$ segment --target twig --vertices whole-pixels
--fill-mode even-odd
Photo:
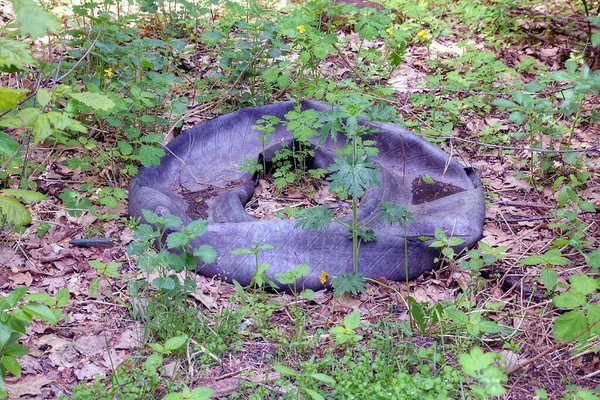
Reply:
[[[54,84],[59,82],[61,81],[67,76],[72,73],[79,64],[88,56],[91,51],[95,46],[95,44],[98,40],[102,32],[99,32],[98,34],[82,57],[73,65],[71,69],[54,81]]]

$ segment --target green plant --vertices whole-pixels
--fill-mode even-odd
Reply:
[[[509,246],[501,246],[493,247],[482,241],[478,241],[478,249],[472,249],[467,252],[468,259],[464,260],[461,260],[459,264],[461,268],[470,270],[476,273],[480,271],[482,267],[493,265],[496,261],[504,259],[507,255],[505,253]]]
[[[294,296],[299,296],[304,298],[310,300],[314,299],[314,292],[310,289],[305,289],[298,293],[297,288],[297,281],[308,274],[311,268],[306,264],[299,264],[294,268],[284,273],[280,273],[275,276],[278,281],[282,284],[287,285],[292,285],[292,292]]]
[[[152,301],[140,302],[134,301],[134,312],[148,321],[146,328],[163,339],[170,337],[180,331],[192,330],[199,325],[198,314],[199,310],[189,304],[183,298],[196,289],[196,283],[190,274],[198,268],[215,260],[217,255],[213,246],[203,245],[192,250],[190,241],[206,232],[208,224],[206,220],[197,220],[184,227],[180,218],[172,215],[162,217],[144,209],[143,213],[146,224],[139,225],[134,233],[139,240],[130,244],[128,248],[129,255],[135,257],[139,268],[146,273],[145,279],[131,280],[129,284],[129,293],[134,299],[140,296],[139,291],[142,290],[142,297],[152,299]],[[159,292],[150,293],[151,287]],[[156,242],[158,249],[153,249]],[[154,224],[155,228],[147,224]]]
[[[475,379],[479,383],[476,385],[471,385],[471,389],[477,398],[485,398],[493,396],[499,396],[505,393],[506,389],[502,386],[508,379],[507,375],[502,372],[499,368],[493,365],[495,360],[501,357],[498,354],[491,352],[484,353],[480,348],[474,347],[469,354],[459,354],[459,361],[464,372],[469,376]]]
[[[314,369],[314,357],[313,357],[304,365],[309,367],[307,368],[303,368],[301,372],[298,372],[291,368],[278,364],[273,367],[277,372],[281,373],[282,377],[293,378],[298,389],[298,397],[300,392],[304,392],[314,400],[324,399],[325,397],[313,388],[312,388],[316,382],[332,386],[336,384],[335,379],[325,374],[317,372],[312,372]]]
[[[570,285],[567,291],[553,297],[552,301],[555,306],[563,309],[570,310],[558,316],[554,321],[553,326],[554,337],[557,342],[577,340],[582,344],[586,343],[592,334],[600,335],[600,307],[598,303],[599,298],[598,291],[600,288],[600,279],[596,279],[584,274],[570,276],[569,281]]]
[[[59,289],[54,298],[44,293],[31,293],[27,295],[28,287],[20,287],[11,291],[7,296],[0,298],[0,398],[8,397],[4,383],[7,373],[11,373],[17,378],[21,376],[21,366],[17,358],[29,354],[29,348],[17,342],[26,333],[26,327],[36,318],[54,325],[65,317],[59,309],[68,305],[69,297],[69,289]]]
[[[143,362],[138,358],[129,359],[122,363],[114,370],[109,378],[98,378],[89,386],[84,383],[73,387],[71,393],[71,400],[80,400],[92,398],[100,400],[107,400],[117,398],[127,400],[131,400],[143,398],[154,398],[166,389],[168,392],[181,386],[176,382],[172,382],[173,379],[166,370],[164,363],[165,357],[180,350],[188,341],[188,335],[180,335],[167,339],[164,344],[154,343],[147,344],[154,351],[149,356],[145,357]],[[187,397],[193,399],[201,399],[209,397]],[[199,390],[194,393],[203,393]],[[170,397],[176,399],[181,397]],[[173,396],[178,394],[173,392]]]
[[[22,203],[30,204],[42,201],[46,199],[46,196],[40,193],[31,190],[21,189],[4,189],[0,191],[0,228],[6,226],[18,228],[31,223],[31,215],[27,208]]]
[[[268,244],[260,245],[256,242],[253,247],[247,248],[240,248],[232,250],[231,253],[235,255],[246,255],[250,254],[254,256],[255,262],[255,271],[253,275],[249,286],[252,288],[259,288],[267,285],[276,289],[279,288],[266,274],[270,264],[266,263],[259,263],[259,254],[266,250],[276,249],[276,247]]]
[[[441,249],[441,257],[436,257],[433,262],[444,262],[449,263],[453,261],[455,256],[455,252],[453,247],[464,243],[463,239],[459,237],[449,236],[442,230],[436,227],[434,232],[435,240],[431,242],[429,246],[433,248],[437,248]]]
[[[118,270],[121,265],[115,262],[110,262],[106,264],[101,262],[97,260],[90,260],[89,262],[90,266],[94,268],[97,272],[100,278],[96,278],[91,281],[88,293],[91,296],[95,295],[99,287],[100,279],[104,280],[110,284],[110,278],[119,278],[120,274]]]
[[[355,310],[344,318],[343,322],[343,326],[339,325],[331,328],[329,331],[335,337],[337,344],[346,344],[344,343],[354,344],[360,341],[364,337],[356,333],[355,330],[360,327],[360,310]]]

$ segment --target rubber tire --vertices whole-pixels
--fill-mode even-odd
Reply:
[[[296,229],[294,220],[262,221],[256,220],[244,211],[244,205],[253,195],[255,180],[251,174],[241,171],[239,167],[245,158],[257,159],[263,149],[258,137],[259,133],[251,128],[263,115],[274,115],[285,121],[284,115],[295,107],[292,101],[244,109],[214,119],[183,132],[168,144],[167,153],[157,166],[142,168],[131,182],[129,194],[129,212],[132,217],[141,217],[143,208],[161,215],[179,215],[186,224],[192,221],[182,192],[199,192],[211,187],[233,187],[214,199],[208,206],[208,233],[192,241],[195,247],[207,244],[216,247],[218,258],[214,263],[200,267],[197,272],[207,276],[217,276],[229,282],[235,280],[244,286],[249,284],[255,271],[254,255],[232,255],[231,250],[252,246],[256,243],[273,245],[277,248],[260,253],[259,262],[271,264],[266,274],[276,281],[275,274],[285,272],[300,263],[308,264],[312,271],[296,285],[296,290],[304,288],[319,289],[324,287],[318,279],[322,269],[330,276],[352,271],[352,241],[348,238],[349,232],[339,224],[333,223],[323,231]],[[413,279],[434,268],[434,258],[439,256],[439,249],[429,247],[436,227],[442,229],[448,236],[459,237],[465,241],[454,250],[473,246],[481,236],[485,212],[484,197],[478,171],[464,167],[437,147],[396,124],[362,121],[372,126],[374,133],[369,135],[380,152],[371,159],[378,165],[381,186],[366,190],[359,204],[359,221],[365,221],[377,215],[379,202],[390,201],[408,206],[415,220],[407,225],[407,239],[398,223],[390,226],[377,216],[368,226],[376,231],[377,241],[360,244],[359,270],[366,277],[405,280],[405,244],[408,251],[408,278]],[[424,173],[441,184],[460,189],[457,193],[416,204],[415,182],[422,182]],[[313,161],[314,166],[325,168],[333,162],[335,150],[345,143],[345,137],[340,134],[335,144],[330,138],[320,145]],[[281,123],[270,137],[270,143],[276,144],[293,138]],[[302,109],[331,110],[331,106],[313,101],[301,101]],[[419,237],[431,238],[424,242]]]

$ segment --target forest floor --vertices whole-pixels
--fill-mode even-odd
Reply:
[[[63,310],[69,319],[52,326],[33,321],[23,342],[32,352],[20,358],[23,378],[6,377],[6,386],[13,397],[48,399],[68,394],[74,385],[92,381],[95,376],[108,376],[113,369],[143,348],[143,326],[131,316],[132,302],[127,290],[127,276],[136,275],[137,266],[125,249],[135,238],[132,230],[120,221],[128,215],[126,200],[120,201],[116,209],[99,207],[99,212],[119,216],[114,220],[104,220],[88,212],[76,217],[69,214],[58,197],[60,192],[110,178],[67,168],[63,162],[78,151],[68,147],[41,144],[31,151],[30,158],[43,166],[36,178],[39,190],[47,194],[49,200],[30,206],[34,221],[49,221],[50,229],[40,238],[32,227],[19,235],[4,234],[0,248],[0,289],[4,292],[26,285],[34,292],[54,293],[61,288],[69,288],[71,300]],[[468,302],[484,310],[487,304],[501,304],[497,317],[491,312],[488,317],[515,331],[510,338],[482,340],[480,346],[504,355],[510,373],[503,399],[533,398],[536,389],[545,388],[549,398],[560,398],[571,384],[590,389],[600,385],[600,357],[596,350],[600,340],[583,353],[576,353],[577,344],[554,342],[551,322],[558,315],[539,278],[544,265],[523,265],[519,261],[532,254],[543,254],[557,235],[551,225],[557,198],[550,181],[526,179],[528,161],[534,155],[524,149],[530,145],[526,140],[511,140],[510,151],[482,144],[476,134],[497,123],[507,133],[512,129],[505,113],[494,108],[488,115],[465,113],[453,132],[453,138],[437,144],[462,163],[480,169],[486,195],[486,214],[482,241],[493,247],[507,246],[506,257],[477,273],[459,267],[460,261],[467,259],[466,254],[410,283],[410,294],[419,302],[434,304],[443,301]],[[305,317],[303,332],[308,338],[319,334],[324,341],[330,340],[326,328],[338,324],[352,310],[359,309],[364,323],[408,321],[409,315],[403,297],[407,292],[406,284],[381,280],[381,284],[368,283],[366,293],[337,297],[325,290],[317,292],[314,300],[300,302],[288,294],[268,294],[260,300],[279,305],[268,318],[269,325],[279,327],[277,334],[292,340],[297,331],[298,318],[290,312],[293,307],[300,307]],[[250,381],[276,391],[274,383],[281,374],[270,368],[281,344],[252,328],[253,320],[249,315],[240,326],[241,343],[235,350],[218,356],[205,351],[216,362],[204,370],[194,372],[193,384],[210,387],[223,396],[233,393]],[[433,41],[427,46],[420,42],[411,44],[402,63],[385,84],[394,90],[395,107],[405,119],[418,120],[423,111],[416,111],[410,99],[416,93],[442,94],[423,83],[433,74],[428,60],[459,57],[463,38],[447,36]],[[528,33],[518,44],[498,51],[494,60],[512,68],[526,59],[550,72],[562,69],[572,50],[570,36],[553,31],[540,20],[532,26],[521,26]],[[575,126],[570,143],[572,149],[593,149],[584,153],[584,163],[591,177],[584,189],[577,193],[581,199],[600,207],[600,123]],[[209,314],[240,305],[239,295],[234,286],[216,279],[197,275],[198,291],[187,300]],[[588,272],[589,268],[581,252],[565,247],[563,254],[571,264],[556,268],[559,283],[566,283],[571,275]],[[103,279],[94,295],[89,294],[90,284],[99,276],[89,260],[120,263],[121,278]],[[582,213],[579,218],[585,226],[585,237],[597,247],[600,234],[598,213]],[[353,75],[347,59],[330,55],[324,62],[329,74],[343,78]],[[221,114],[218,102],[201,105],[207,112],[184,119],[186,128]],[[82,247],[71,244],[70,239],[104,237],[113,239],[111,245]],[[430,345],[444,336],[414,332],[409,340],[418,345]],[[599,96],[589,96],[583,108],[596,109],[600,101]],[[471,46],[486,51],[486,43],[473,36]],[[525,71],[519,78],[525,84],[534,77]],[[261,196],[265,196],[265,185],[260,183]],[[519,345],[507,347],[508,342]]]

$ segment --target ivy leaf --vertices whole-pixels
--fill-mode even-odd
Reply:
[[[331,284],[334,290],[335,295],[340,295],[346,293],[350,293],[355,294],[364,293],[366,290],[364,278],[361,274],[352,272],[353,273],[343,273],[339,275],[331,280]]]
[[[82,92],[80,93],[71,93],[70,96],[72,98],[95,110],[110,111],[115,105],[114,101],[109,97],[100,93]]]
[[[330,224],[332,220],[335,216],[335,212],[327,206],[324,205],[298,211],[297,220],[295,227],[299,227],[303,229],[309,228],[315,230],[322,230]]]
[[[56,16],[49,12],[41,10],[39,6],[32,0],[12,0],[13,8],[16,14],[16,18],[14,22],[15,26],[20,27],[21,31],[24,35],[29,35],[33,38],[37,38],[43,36],[47,33],[53,32],[60,28],[60,24]]]
[[[353,160],[349,155],[345,157],[339,157],[329,168],[331,175],[327,178],[332,182],[330,188],[331,192],[340,188],[355,199],[359,198],[367,188],[379,184],[377,173],[376,164],[369,162],[367,156],[358,157]]]

